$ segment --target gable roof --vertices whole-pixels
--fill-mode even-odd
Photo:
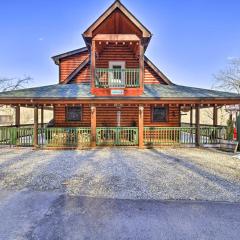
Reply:
[[[57,65],[59,64],[59,60],[63,58],[77,54],[88,51],[87,47],[84,47],[70,51],[60,54],[53,56],[52,58]]]
[[[119,0],[117,0],[98,18],[83,34],[84,38],[91,38],[93,30],[97,28],[107,17],[117,9],[121,10],[132,22],[134,25],[142,31],[144,39],[145,38],[151,38],[152,35],[150,31],[133,15]]]

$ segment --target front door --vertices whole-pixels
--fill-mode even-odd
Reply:
[[[125,71],[124,73],[125,66],[125,62],[123,61],[110,61],[109,64],[110,73],[109,74],[109,87],[117,87],[115,88],[124,87],[125,85]]]

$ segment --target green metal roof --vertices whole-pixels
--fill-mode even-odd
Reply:
[[[90,84],[83,83],[81,84],[59,84],[18,90],[5,92],[0,93],[0,99],[8,99],[12,98],[27,99],[60,99],[58,98],[68,99],[75,98],[73,99],[90,98],[105,98],[103,97],[97,97],[93,96],[90,92]],[[197,98],[201,99],[208,98],[240,98],[240,94],[204,89],[175,85],[151,84],[145,84],[144,89],[144,93],[137,98],[149,98],[170,99],[186,99]],[[121,98],[121,96],[111,97],[114,98]],[[126,97],[129,98],[135,98],[137,97]]]

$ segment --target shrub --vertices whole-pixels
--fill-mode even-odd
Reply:
[[[227,122],[227,140],[233,140],[234,128],[234,127],[233,123],[232,118],[229,118]]]

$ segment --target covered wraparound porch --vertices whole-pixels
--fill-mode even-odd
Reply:
[[[46,104],[42,105],[36,104],[30,104],[34,109],[34,125],[30,126],[21,126],[19,123],[21,118],[20,113],[21,104],[15,105],[16,113],[16,125],[9,127],[0,127],[0,145],[23,146],[31,146],[45,148],[84,148],[100,146],[138,146],[141,148],[147,147],[176,145],[197,146],[208,144],[214,145],[219,144],[220,139],[226,139],[226,127],[217,125],[217,110],[220,105],[214,104],[213,107],[213,126],[200,125],[200,116],[199,112],[201,108],[207,107],[211,107],[212,105],[208,104],[169,104],[163,103],[150,105],[163,106],[170,108],[179,109],[176,117],[178,118],[181,108],[189,107],[191,110],[195,109],[195,115],[196,123],[192,122],[191,118],[188,126],[181,126],[180,121],[177,119],[176,126],[166,125],[159,125],[146,121],[150,115],[148,111],[150,104],[128,104],[124,103],[118,104],[95,103],[87,104],[71,103],[61,104]],[[89,121],[82,126],[71,124],[62,126],[55,123],[52,127],[43,124],[44,107],[51,106],[54,108],[64,108],[76,106],[82,106],[87,111],[89,111],[89,115],[85,116]],[[115,113],[116,122],[111,126],[102,121],[98,121],[98,109],[106,109],[110,106],[117,109],[116,113],[120,112],[121,109],[127,108],[132,110],[135,109],[134,116],[134,121],[133,125],[126,125],[125,119],[125,126],[121,126],[118,121],[119,115]],[[39,117],[39,109],[41,109],[41,113]],[[105,117],[110,117],[107,113]],[[100,114],[99,119],[103,116]]]
[[[65,148],[81,148],[110,145],[119,146],[139,146],[139,148],[170,145],[199,146],[205,144],[218,144],[221,139],[226,139],[226,128],[217,124],[217,109],[225,105],[240,104],[240,96],[236,94],[186,87],[175,85],[145,84],[144,89],[144,94],[137,97],[116,96],[104,97],[97,97],[91,94],[89,84],[66,84],[64,85],[55,85],[36,88],[19,90],[0,94],[0,104],[10,105],[16,107],[16,126],[12,127],[1,127],[0,138],[0,144],[7,145],[44,147]],[[30,106],[34,108],[34,125],[30,127],[23,127],[19,125],[21,116],[19,110],[21,106]],[[42,120],[39,122],[39,113],[38,109],[42,109],[42,117],[45,108],[50,106],[54,108],[54,123],[51,127],[44,126]],[[200,108],[213,108],[213,122],[212,126],[204,126],[200,124]],[[189,125],[181,126],[180,115],[181,117],[181,109],[195,110],[195,122],[192,121],[193,117],[190,118]],[[153,121],[152,108],[159,108],[168,109],[165,115],[166,121],[161,122]],[[71,117],[79,117],[79,121],[66,121],[66,108],[79,108],[83,112],[79,115],[71,112]]]

